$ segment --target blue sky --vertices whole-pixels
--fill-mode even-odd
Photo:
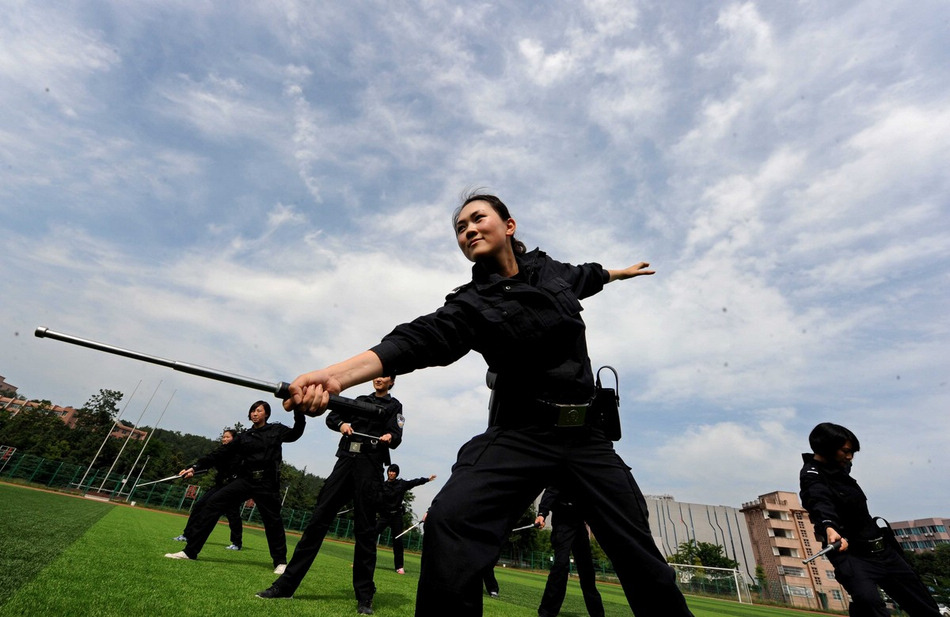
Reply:
[[[166,404],[163,428],[214,436],[243,415],[258,393],[32,336],[36,326],[270,381],[283,380],[365,350],[397,324],[435,309],[449,291],[469,279],[469,266],[455,245],[449,216],[466,188],[487,187],[509,204],[523,241],[563,260],[618,267],[649,260],[658,274],[615,284],[584,303],[593,363],[620,370],[625,437],[617,445],[645,492],[689,502],[736,506],[773,490],[794,490],[809,429],[826,419],[850,426],[863,441],[853,473],[869,495],[872,512],[895,520],[950,515],[946,476],[950,463],[950,309],[947,290],[950,259],[950,83],[949,4],[936,1],[776,2],[610,1],[523,3],[102,2],[42,3],[5,0],[0,9],[0,214],[3,225],[0,373],[28,396],[79,407],[102,387],[133,393],[123,417],[152,425]],[[457,364],[401,376],[393,391],[407,410],[406,441],[393,455],[406,476],[440,475],[415,493],[422,508],[448,476],[457,448],[486,425],[487,399],[482,358],[470,355]],[[324,476],[331,470],[337,437],[316,419],[302,440],[284,450],[288,462]]]

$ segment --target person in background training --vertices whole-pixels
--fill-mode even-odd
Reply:
[[[188,535],[194,535],[195,525],[201,511],[207,504],[208,500],[219,490],[236,478],[236,450],[224,456],[215,464],[216,472],[214,486],[206,491],[192,506],[188,520],[182,534],[173,539],[178,541],[187,542]],[[243,524],[240,514],[240,503],[234,503],[225,513],[230,529],[230,545],[225,548],[229,550],[241,550],[243,534]],[[234,429],[229,428],[222,431],[221,444],[230,444],[237,433]]]
[[[355,400],[373,403],[383,409],[383,414],[371,418],[357,416],[350,418],[336,412],[329,413],[326,420],[327,427],[342,434],[337,453],[337,462],[321,489],[311,518],[284,573],[267,589],[257,593],[258,598],[291,598],[312,565],[327,533],[340,508],[352,499],[354,506],[354,528],[355,540],[353,570],[353,586],[359,614],[373,614],[373,600],[376,589],[373,576],[377,557],[375,528],[377,500],[381,487],[381,473],[383,466],[390,463],[390,449],[398,447],[402,439],[404,420],[401,403],[389,393],[395,381],[394,375],[373,378],[374,394],[360,396]]]
[[[575,265],[559,262],[537,249],[529,252],[515,237],[517,226],[506,205],[496,196],[475,192],[466,197],[451,219],[462,255],[473,262],[472,280],[453,291],[437,311],[396,327],[380,344],[345,360],[297,377],[289,386],[291,395],[284,403],[285,408],[319,416],[327,409],[330,395],[383,374],[402,374],[426,367],[448,365],[473,350],[481,354],[495,376],[490,428],[461,447],[450,477],[431,504],[426,525],[416,603],[416,617],[442,616],[467,617],[482,614],[482,574],[492,563],[514,523],[555,475],[563,489],[572,493],[618,575],[630,606],[637,617],[683,617],[691,615],[670,566],[656,547],[649,526],[645,499],[626,465],[600,427],[590,406],[595,390],[580,301],[601,291],[610,282],[654,274],[645,262],[612,271],[594,263]],[[566,226],[562,230],[566,237],[574,231]]]
[[[386,528],[390,528],[395,569],[398,574],[405,574],[404,565],[404,547],[402,538],[398,536],[402,533],[404,522],[404,496],[409,490],[435,480],[436,475],[408,480],[397,478],[401,468],[396,464],[391,464],[387,470],[387,480],[382,485],[379,496],[379,517],[376,524],[376,535],[381,534]]]
[[[826,545],[841,541],[840,548],[827,554],[835,570],[835,578],[851,594],[850,617],[885,617],[890,615],[879,590],[884,590],[910,617],[939,617],[939,608],[930,593],[904,557],[903,551],[886,521],[870,516],[866,495],[850,474],[854,455],[861,449],[859,439],[846,427],[828,422],[816,425],[809,435],[810,453],[803,453],[804,464],[800,473],[801,500],[814,527],[816,536]]]
[[[572,553],[588,614],[592,617],[604,617],[605,612],[601,596],[596,587],[596,579],[593,564],[591,546],[586,525],[578,513],[578,508],[571,496],[554,487],[548,487],[542,496],[539,506],[536,524],[539,528],[544,528],[549,515],[553,513],[551,543],[554,556],[538,611],[539,617],[556,617],[560,611],[566,592],[570,568],[570,557]]]
[[[262,519],[275,573],[282,573],[286,565],[287,546],[284,525],[281,517],[280,474],[283,444],[297,441],[305,431],[306,417],[302,412],[295,412],[293,428],[277,423],[268,423],[271,413],[269,402],[259,400],[252,404],[248,413],[252,427],[240,433],[229,443],[223,444],[178,474],[189,479],[195,472],[213,467],[226,458],[234,457],[238,460],[237,477],[219,490],[210,498],[195,522],[195,532],[188,535],[185,550],[164,555],[172,559],[196,559],[221,515],[236,505],[253,497]]]

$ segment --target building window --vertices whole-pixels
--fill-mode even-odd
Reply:
[[[829,580],[836,580],[835,573],[833,570],[828,570],[827,572],[826,570],[826,575]]]
[[[832,598],[838,602],[842,602],[843,600],[842,594],[841,594],[840,590],[836,589],[832,589],[831,592]]]
[[[784,575],[794,577],[799,577],[803,578],[807,576],[805,569],[796,567],[782,566],[781,569],[784,570]]]

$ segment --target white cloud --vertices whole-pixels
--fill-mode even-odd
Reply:
[[[620,267],[647,258],[657,275],[615,284],[584,303],[594,364],[616,365],[632,423],[618,446],[647,488],[686,500],[735,505],[772,490],[794,488],[798,453],[812,424],[833,415],[867,438],[860,479],[892,518],[939,515],[948,502],[924,486],[929,473],[946,467],[946,321],[948,98],[940,3],[913,8],[866,1],[850,7],[742,2],[713,7],[689,1],[651,6],[608,0],[550,5],[541,11],[501,5],[333,6],[317,12],[299,2],[224,10],[211,3],[161,5],[107,6],[89,15],[21,3],[0,29],[7,44],[0,52],[0,203],[5,241],[0,373],[31,395],[79,405],[100,387],[178,390],[166,427],[214,434],[245,411],[251,392],[31,338],[28,332],[40,325],[243,374],[278,380],[365,349],[399,322],[434,309],[470,272],[449,231],[448,217],[464,187],[487,186],[511,205],[522,239],[558,258]],[[412,420],[399,462],[414,474],[438,473],[443,481],[458,447],[485,424],[484,362],[473,356],[455,365],[401,376],[397,390]],[[301,446],[287,449],[289,461],[328,473],[336,438],[316,420]]]

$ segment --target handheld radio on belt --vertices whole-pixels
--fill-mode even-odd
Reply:
[[[620,418],[619,375],[612,366],[606,365],[599,368],[596,375],[595,394],[592,404],[606,437],[612,441],[619,441],[622,435]],[[600,374],[603,369],[607,369],[614,374],[615,382],[615,388],[604,388],[601,381]]]

